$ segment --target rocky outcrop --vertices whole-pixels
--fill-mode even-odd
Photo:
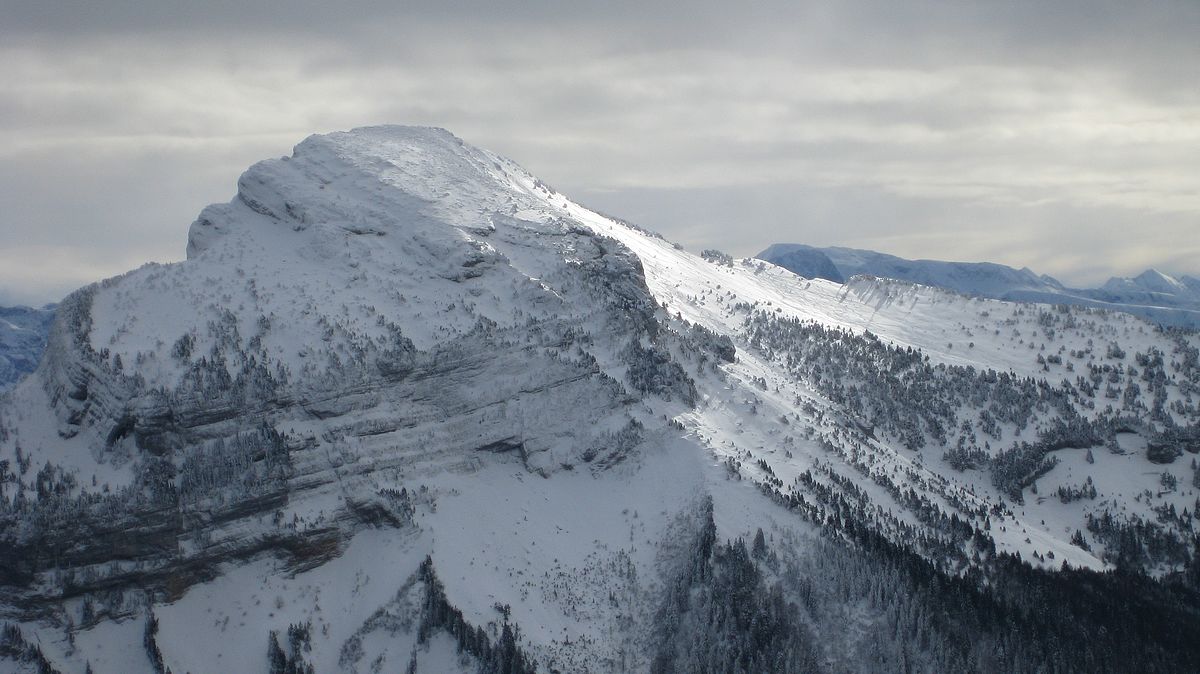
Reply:
[[[88,485],[87,476],[49,468],[42,493],[9,493],[0,516],[0,589],[9,603],[29,611],[66,598],[133,586],[167,598],[216,573],[219,565],[271,552],[295,568],[320,563],[363,527],[406,527],[412,522],[397,479],[470,467],[482,453],[515,453],[530,473],[544,475],[575,466],[599,470],[620,462],[640,439],[636,401],[647,394],[690,405],[695,391],[665,345],[639,259],[622,245],[571,222],[522,210],[520,184],[497,163],[440,131],[399,132],[398,137],[455,166],[467,192],[479,192],[485,203],[500,196],[518,216],[493,216],[487,229],[454,218],[462,208],[420,180],[396,184],[347,149],[361,139],[309,139],[292,159],[260,164],[243,176],[233,203],[207,209],[192,228],[188,263],[141,270],[82,289],[62,302],[37,379],[57,420],[57,437],[86,447],[97,466],[125,466],[132,478],[125,484]],[[115,309],[147,303],[154,289],[174,285],[198,298],[220,293],[231,280],[247,293],[243,304],[203,306],[175,317],[167,335]],[[403,239],[390,256],[312,257],[312,250],[367,231],[379,239]],[[408,287],[388,278],[395,266],[418,265],[437,281]],[[676,336],[731,359],[732,344],[699,332]],[[376,295],[392,305],[368,304],[355,293],[363,279],[396,285]],[[346,285],[314,304],[317,289],[346,273]],[[243,251],[277,244],[277,260],[247,258]],[[211,279],[217,288],[191,286],[199,275]],[[293,255],[303,262],[300,272],[286,268]],[[28,432],[17,424],[10,443]],[[409,167],[424,179],[424,165]]]

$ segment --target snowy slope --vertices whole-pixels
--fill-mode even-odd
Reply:
[[[715,266],[658,240],[631,234],[611,225],[602,230],[629,245],[646,264],[648,284],[671,311],[718,331],[736,333],[745,316],[738,306],[748,304],[772,313],[860,333],[867,330],[895,346],[915,348],[942,364],[993,370],[1056,383],[1084,372],[1088,364],[1108,360],[1121,370],[1134,365],[1134,354],[1158,351],[1179,354],[1180,343],[1194,349],[1200,341],[1194,333],[1175,343],[1148,324],[1125,314],[1072,309],[1063,314],[1051,308],[974,298],[899,282],[859,278],[844,286],[820,279],[805,280],[775,266],[747,259],[731,267]],[[786,483],[809,463],[823,458],[825,450],[807,443],[809,456],[797,462],[798,451],[782,461],[777,449],[786,430],[769,422],[752,425],[737,402],[747,396],[745,390],[718,396],[719,402],[699,415],[700,432],[719,454],[735,456],[748,450],[755,461],[763,457]],[[1072,531],[1083,526],[1087,506],[1058,504],[1054,499],[1030,495],[1035,502],[1010,515],[1020,536],[997,536],[997,546],[1026,554],[1055,552],[1055,559],[1077,565],[1097,565],[1096,558],[1067,543]],[[1129,481],[1129,467],[1098,460],[1095,479],[1111,489],[1101,489],[1100,499],[1154,520],[1154,507],[1170,506],[1179,511],[1193,507],[1197,492],[1191,486],[1167,493],[1156,484],[1164,472],[1171,473],[1180,485],[1193,485],[1193,467],[1180,460],[1166,470],[1148,464],[1142,455],[1133,459],[1142,476]],[[756,406],[770,405],[771,413],[755,415],[771,419],[796,410],[797,401],[814,394],[802,384],[780,376],[781,364],[750,349],[739,351],[739,362],[729,368],[745,385],[763,377],[768,389],[752,394]],[[878,442],[878,461],[902,471],[914,466],[932,480],[947,480],[950,495],[965,490],[990,507],[1003,497],[973,470],[962,475],[937,459]],[[1188,407],[1182,422],[1195,424],[1195,389],[1185,384],[1182,393],[1169,393]],[[1111,341],[1128,349],[1119,359],[1095,351]],[[1080,480],[1078,468],[1050,472],[1057,481]],[[1033,440],[1033,434],[1013,429],[1003,438]],[[1138,500],[1138,492],[1147,488],[1159,493],[1156,499]],[[1044,362],[1047,355],[1057,355],[1061,361],[1052,365]],[[1188,451],[1200,451],[1200,443],[1192,442]],[[830,404],[814,395],[816,406]],[[880,496],[889,507],[902,507]],[[586,212],[576,215],[589,222]]]
[[[872,251],[840,247],[819,248],[798,244],[773,244],[755,257],[774,263],[807,278],[823,278],[837,281],[859,275],[897,279],[982,297],[1015,301],[1071,304],[1127,312],[1167,326],[1200,327],[1200,284],[1192,277],[1173,278],[1155,270],[1149,270],[1134,278],[1112,278],[1101,287],[1092,289],[1068,288],[1052,277],[1036,274],[1027,268],[1019,270],[995,263],[971,263],[930,260],[910,260]]]
[[[581,208],[514,164],[435,128],[377,127],[308,138],[287,158],[258,163],[241,176],[235,200],[205,209],[190,229],[186,262],[145,267],[80,290],[63,302],[39,370],[0,402],[0,611],[60,671],[268,671],[269,652],[326,671],[475,671],[526,657],[545,672],[694,671],[703,612],[684,610],[719,589],[725,567],[739,568],[736,540],[755,541],[758,583],[788,594],[783,604],[755,608],[815,637],[780,650],[794,670],[811,668],[891,670],[901,646],[884,607],[848,602],[825,569],[844,547],[893,545],[952,578],[999,574],[1016,558],[1039,567],[1111,568],[1130,556],[1114,542],[1135,529],[1146,550],[1139,567],[1161,577],[1184,569],[1191,555],[1165,543],[1190,533],[1196,482],[1188,451],[1195,455],[1200,338],[1160,331],[1126,314],[1006,303],[888,280],[812,281],[760,260],[704,260],[650,233]]]

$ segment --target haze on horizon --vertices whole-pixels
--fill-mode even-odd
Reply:
[[[1189,0],[1032,2],[834,1],[757,3],[753,9],[711,2],[668,8],[629,2],[430,3],[427,7],[370,0],[350,3],[114,0],[100,3],[7,1],[0,34],[0,303],[53,301],[75,287],[140,265],[183,259],[187,227],[205,204],[231,199],[237,176],[254,161],[284,154],[308,134],[382,123],[438,125],[473,143],[509,156],[577,201],[656,230],[692,249],[713,247],[748,256],[777,241],[862,247],[907,257],[997,262],[1053,275],[1069,285],[1089,285],[1154,267],[1175,275],[1200,273],[1200,4]]]

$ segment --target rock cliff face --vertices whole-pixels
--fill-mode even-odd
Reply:
[[[0,668],[48,667],[65,671],[530,671],[595,672],[893,670],[901,660],[926,670],[1018,669],[1029,663],[1089,662],[1088,639],[1071,651],[1063,623],[1121,636],[1102,605],[1055,603],[1066,613],[1014,622],[1002,616],[1030,608],[988,588],[1038,586],[1029,596],[1067,596],[1075,583],[1110,583],[1034,569],[1133,567],[1168,580],[1188,573],[1192,470],[1182,455],[1195,452],[1200,342],[1191,334],[1164,334],[1131,317],[979,300],[880,280],[808,281],[760,261],[704,260],[642,230],[578,207],[512,163],[434,128],[380,127],[308,138],[289,157],[259,163],[242,175],[233,201],[205,209],[189,229],[187,262],[145,267],[79,290],[61,303],[38,371],[0,399],[0,619]],[[1184,625],[1184,638],[1200,623],[1156,579],[1110,596]],[[919,653],[905,644],[921,627],[901,617],[986,607],[921,633]],[[1165,670],[1191,662],[1188,647],[1167,640],[1149,649]],[[954,631],[974,619],[981,625],[971,640]],[[925,591],[931,577],[951,588],[950,595]]]
[[[87,447],[90,460],[125,471],[104,496],[64,503],[65,512],[38,512],[34,531],[22,531],[2,561],[4,577],[33,590],[68,595],[136,581],[172,596],[211,573],[213,564],[280,547],[295,565],[314,564],[329,556],[357,525],[403,524],[412,517],[392,475],[416,476],[469,468],[483,454],[511,453],[533,475],[616,464],[638,443],[641,411],[620,381],[630,347],[652,353],[664,343],[639,261],[619,244],[537,208],[549,191],[515,184],[514,169],[436,129],[381,129],[307,140],[291,158],[258,164],[241,178],[234,202],[206,209],[189,234],[189,262],[167,267],[151,266],[75,293],[64,302],[37,379],[56,419],[57,437]],[[686,381],[665,357],[642,392],[686,402]],[[250,527],[247,520],[283,513],[294,526]],[[18,422],[10,427],[15,446],[25,431]]]
[[[25,619],[62,620],[64,606],[88,604],[88,622],[127,617],[152,602],[173,602],[233,565],[269,557],[290,574],[318,568],[343,555],[357,533],[390,529],[400,540],[417,539],[407,550],[430,552],[430,537],[415,522],[444,495],[471,488],[472,476],[489,465],[511,466],[522,480],[547,480],[560,473],[601,474],[637,462],[649,425],[690,408],[697,393],[671,351],[702,352],[704,333],[664,331],[639,259],[623,245],[565,216],[558,196],[506,160],[470,147],[441,129],[379,128],[308,139],[288,158],[260,163],[242,175],[234,201],[205,209],[190,230],[187,263],[148,266],[73,293],[60,307],[41,366],[0,411],[0,436],[6,452],[0,579],[8,612]],[[671,516],[698,498],[683,478]],[[713,344],[730,358],[728,339]]]

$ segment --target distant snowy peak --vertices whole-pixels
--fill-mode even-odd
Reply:
[[[1133,292],[1148,292],[1161,293],[1173,295],[1194,292],[1183,281],[1172,277],[1154,269],[1150,269],[1135,277],[1129,278],[1123,278],[1115,277],[1106,282],[1101,289],[1112,293]]]
[[[820,248],[799,244],[774,244],[756,256],[807,278],[822,278],[839,282],[841,278],[863,275],[895,279],[950,290],[975,296],[1015,301],[1081,305],[1127,312],[1164,325],[1195,328],[1200,326],[1200,280],[1187,276],[1176,278],[1155,270],[1149,270],[1134,278],[1113,278],[1098,289],[1070,289],[1049,275],[1039,275],[1028,268],[1017,269],[999,264],[983,262],[975,263],[928,260],[910,260],[868,250],[837,247]]]
[[[9,307],[0,307],[0,392],[14,385],[22,378],[34,370],[39,362],[54,315],[55,306],[51,304],[40,308],[33,308],[25,306]]]

